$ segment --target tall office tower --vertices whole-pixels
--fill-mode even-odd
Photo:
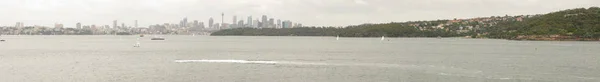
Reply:
[[[23,24],[24,26],[23,22],[17,22],[15,26],[17,28],[23,28],[24,27]]]
[[[237,16],[233,16],[233,20],[232,24],[236,24],[238,21],[237,20]]]
[[[114,20],[113,23],[113,28],[118,28],[118,24],[117,20]]]
[[[199,24],[198,20],[194,20],[192,25],[194,25],[190,27],[196,28],[200,27],[199,26],[198,22]]]
[[[253,23],[252,16],[248,16],[247,23],[248,25],[245,26],[252,27],[253,25],[252,26]]]
[[[287,20],[285,21],[283,21],[282,24],[283,27],[281,28],[292,28],[292,24],[293,24],[291,21]]]
[[[220,28],[220,24],[218,23],[217,23],[213,25],[215,29],[216,28]]]
[[[77,29],[81,29],[81,23],[77,23],[76,26]]]
[[[277,23],[275,28],[281,28],[282,27],[281,24],[281,20],[279,19],[278,18]]]
[[[238,27],[245,27],[244,24],[244,20],[241,20],[237,23]]]
[[[188,24],[187,18],[187,17],[183,19],[181,25],[181,27],[190,27],[186,25],[188,25],[187,22]]]
[[[254,28],[259,28],[260,23],[259,22],[258,20],[253,20],[252,25],[251,27]]]
[[[20,27],[20,22],[16,22],[15,27],[16,28],[20,28],[19,25]]]
[[[214,22],[213,18],[211,17],[209,20],[209,27],[207,28],[213,28]]]
[[[125,23],[122,23],[121,29],[122,28],[126,28]]]
[[[270,18],[268,22],[268,27],[271,28],[276,28],[274,27],[275,25],[274,26],[275,22],[274,24],[275,20],[272,18]]]
[[[135,20],[135,28],[138,28],[138,20]]]
[[[268,19],[266,15],[263,15],[262,17],[261,26],[260,27],[264,28],[269,25],[266,24],[268,23]]]
[[[21,28],[20,25],[22,24],[20,22],[16,22],[15,27],[16,28]]]
[[[204,22],[199,22],[198,26],[199,24],[199,28],[205,28]]]

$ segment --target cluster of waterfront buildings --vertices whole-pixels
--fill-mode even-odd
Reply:
[[[434,30],[441,29],[449,31],[455,31],[460,33],[464,33],[469,31],[476,30],[482,28],[491,27],[496,25],[501,22],[508,21],[514,21],[519,22],[529,18],[535,17],[541,15],[528,15],[514,16],[510,16],[506,15],[508,16],[501,16],[483,17],[464,19],[443,20],[433,21],[422,21],[406,22],[408,25],[419,29],[420,30]]]
[[[237,16],[232,16],[233,20],[231,22],[227,22],[223,21],[225,18],[225,14],[221,14],[221,22],[216,22],[212,17],[208,19],[208,23],[203,22],[196,20],[191,21],[186,18],[181,19],[178,24],[174,23],[169,23],[149,25],[148,27],[142,27],[138,26],[138,22],[139,21],[135,20],[133,26],[129,26],[122,22],[121,23],[117,20],[112,21],[113,25],[87,25],[80,23],[76,23],[76,27],[64,27],[64,24],[56,23],[53,27],[36,25],[30,26],[26,26],[24,22],[17,22],[14,26],[0,26],[0,34],[5,35],[108,35],[131,34],[198,34],[200,35],[205,34],[209,34],[212,32],[223,29],[238,28],[285,28],[304,27],[299,23],[294,23],[291,21],[272,18],[268,18],[265,14],[259,19],[255,19],[251,16],[247,16],[247,20],[243,20],[241,17],[239,21]]]

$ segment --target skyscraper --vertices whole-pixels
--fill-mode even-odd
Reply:
[[[239,26],[237,27],[245,27],[244,24],[244,20],[240,20],[237,25]]]
[[[237,20],[237,16],[234,15],[233,17],[233,21],[232,24],[236,24],[238,21]]]
[[[275,25],[274,21],[275,22],[274,18],[270,18],[268,21],[268,23],[267,27],[270,28],[275,28],[274,25],[275,27],[274,23]]]
[[[263,15],[262,18],[261,24],[262,22],[261,27],[262,28],[264,28],[269,25],[266,24],[268,23],[268,19],[266,15]]]
[[[126,28],[125,23],[122,23],[121,29],[122,28]]]
[[[255,28],[259,28],[260,23],[259,20],[253,20],[252,25],[251,27]]]
[[[199,24],[198,20],[194,20],[194,21],[192,25],[194,26],[190,26],[194,28],[199,28],[199,26],[198,22]]]
[[[248,16],[247,23],[248,25],[246,26],[251,27],[254,25],[252,25],[253,23],[252,16]]]
[[[209,20],[209,28],[213,28],[214,22],[213,18],[211,17]]]
[[[138,28],[138,20],[135,20],[135,28]]]
[[[199,22],[199,27],[201,28],[205,28],[204,22]]]
[[[113,28],[118,28],[118,24],[117,20],[114,20],[113,23]]]
[[[187,18],[187,17],[183,19],[180,26],[183,27],[190,27],[186,25],[188,25],[187,22],[188,24]]]
[[[281,20],[279,19],[278,18],[277,23],[275,27],[276,28],[281,28],[282,27],[281,23]]]
[[[77,23],[76,26],[77,29],[81,29],[81,23]]]
[[[16,22],[15,27],[17,28],[21,28],[20,25],[22,24],[20,22]]]
[[[291,21],[287,20],[285,21],[283,21],[282,24],[282,28],[292,28],[292,24],[293,24]]]

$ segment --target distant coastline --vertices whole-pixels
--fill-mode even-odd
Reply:
[[[547,14],[508,16],[497,16],[462,19],[424,21],[395,22],[379,24],[366,24],[343,27],[309,27],[287,28],[237,28],[220,30],[212,33],[211,36],[329,36],[352,37],[379,37],[383,36],[390,37],[454,37],[477,38],[503,39],[512,40],[552,41],[600,41],[600,13],[600,7],[591,7],[589,8],[580,8],[564,10],[556,12],[552,12]]]

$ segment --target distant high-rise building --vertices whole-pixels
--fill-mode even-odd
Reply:
[[[21,28],[25,27],[23,22],[17,22],[15,26],[17,28]]]
[[[135,28],[138,28],[138,20],[135,20]]]
[[[20,28],[19,25],[20,27],[20,22],[16,22],[15,27],[16,28]]]
[[[268,21],[268,23],[267,27],[271,28],[275,28],[274,25],[275,27],[274,23],[275,25],[274,21],[275,22],[274,18],[270,18]]]
[[[199,28],[205,28],[204,22],[199,22]]]
[[[82,27],[81,28],[81,23],[76,23],[76,27],[77,29],[81,29]]]
[[[240,20],[237,25],[239,26],[237,27],[245,27],[244,24],[244,20]]]
[[[238,21],[237,20],[237,16],[234,15],[233,17],[233,21],[232,24],[236,24]]]
[[[266,15],[263,15],[262,18],[261,24],[262,22],[261,27],[264,28],[269,25],[266,24],[268,23],[268,19]]]
[[[217,23],[213,25],[215,29],[216,28],[220,28],[220,24],[218,23]]]
[[[275,28],[281,28],[282,27],[281,24],[282,21],[279,19],[278,18],[277,23]]]
[[[187,24],[188,26],[187,22],[188,24],[187,17],[183,19],[180,26],[183,27],[188,27]]]
[[[199,26],[198,22],[199,24],[198,20],[194,20],[193,22],[193,26],[191,27],[198,28],[199,28]]]
[[[20,22],[16,22],[15,27],[16,28],[21,28],[20,25],[22,24]]]
[[[252,16],[248,16],[247,23],[248,25],[246,26],[252,27],[253,25],[252,26],[253,23]]]
[[[291,21],[287,20],[285,21],[283,21],[282,24],[282,28],[292,28],[293,24],[292,26],[293,23]]]
[[[252,25],[251,27],[255,28],[259,28],[260,23],[259,20],[253,20]]]
[[[209,28],[214,28],[214,21],[212,17],[209,19]]]
[[[122,28],[126,28],[125,23],[122,23],[121,29]]]
[[[118,24],[117,20],[114,20],[113,23],[113,28],[118,28]]]

